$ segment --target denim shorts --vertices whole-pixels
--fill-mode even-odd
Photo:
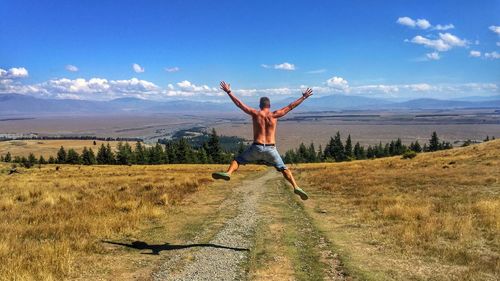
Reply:
[[[278,171],[282,171],[287,169],[282,159],[275,146],[265,146],[263,145],[253,144],[249,147],[237,157],[235,159],[239,164],[256,163],[260,163],[275,167]]]

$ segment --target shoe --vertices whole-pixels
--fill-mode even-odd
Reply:
[[[307,200],[308,198],[308,197],[307,193],[300,188],[299,187],[295,187],[297,188],[294,188],[294,193],[298,195],[299,195],[302,200]]]
[[[230,175],[228,173],[224,172],[214,172],[216,173],[212,173],[212,178],[217,180],[218,179],[222,179],[228,181],[230,180]]]

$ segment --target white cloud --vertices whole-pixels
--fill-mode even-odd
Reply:
[[[175,72],[181,71],[180,70],[180,68],[176,66],[174,67],[165,68],[165,71],[170,73]]]
[[[65,66],[65,69],[70,72],[77,72],[79,70],[77,66],[71,65],[69,64]]]
[[[429,60],[439,60],[440,58],[440,56],[438,52],[431,52],[433,53],[428,53],[426,54],[426,58]]]
[[[443,31],[455,28],[456,27],[452,24],[442,25],[439,24],[434,27],[435,30],[439,30]]]
[[[219,89],[205,85],[196,85],[187,80],[185,80],[180,82],[176,83],[177,88],[172,84],[170,84],[166,87],[168,88],[167,93],[168,96],[188,96],[203,95],[212,96],[223,95]]]
[[[416,24],[416,26],[422,29],[426,29],[430,27],[431,27],[431,26],[430,22],[425,19],[417,19]]]
[[[296,69],[295,65],[287,62],[283,62],[285,63],[277,64],[273,65],[261,64],[261,67],[266,68],[271,68],[275,69],[282,70],[292,71]]]
[[[417,84],[412,84],[404,85],[401,87],[409,89],[413,91],[419,92],[428,91],[432,90],[433,88],[432,86],[426,83],[421,83]]]
[[[285,87],[280,87],[282,88],[274,88],[254,89],[240,89],[233,91],[238,95],[247,96],[266,95],[270,96],[275,95],[290,95],[294,93],[295,92],[299,92],[299,90],[297,89],[293,89]]]
[[[480,51],[472,50],[469,52],[469,56],[474,57],[479,57],[481,56],[481,52]]]
[[[137,73],[142,73],[146,70],[138,64],[136,63],[132,64],[132,66],[133,70]]]
[[[438,51],[447,51],[452,48],[451,47],[451,46],[447,44],[441,39],[434,39],[436,40],[429,39],[419,35],[418,35],[413,38],[412,38],[410,42],[421,45],[423,45],[426,47],[434,49]]]
[[[458,38],[458,37],[450,33],[439,33],[439,37],[446,43],[452,46],[458,46],[463,47],[467,45],[468,44],[467,40]]]
[[[401,17],[397,19],[397,23],[399,23],[399,24],[411,27],[415,27],[416,26],[416,22],[412,19],[408,17]]]
[[[0,67],[0,79],[10,79],[23,78],[28,76],[28,71],[26,68],[22,67],[17,67],[19,68],[11,68],[7,70],[1,69]]]
[[[452,29],[455,27],[452,23],[444,25],[438,24],[437,25],[433,27],[431,23],[426,19],[417,19],[415,20],[409,17],[399,17],[396,22],[399,24],[410,27],[414,28],[416,27],[425,30],[431,28],[435,30],[443,30],[441,31]]]
[[[484,54],[485,58],[492,59],[500,59],[500,53],[495,52],[497,51],[492,51],[494,52],[486,53]]]
[[[399,92],[399,87],[396,85],[386,85],[380,84],[378,85],[366,85],[353,87],[351,90],[352,93],[361,94],[372,94],[377,93],[390,94]]]
[[[330,88],[340,90],[344,91],[347,91],[349,87],[347,80],[341,77],[334,76],[326,81],[327,86],[332,87]]]
[[[489,28],[490,30],[498,35],[500,35],[500,26],[491,25]]]
[[[288,63],[289,62],[285,62],[281,64],[279,64],[274,66],[275,69],[288,70],[294,70],[296,69],[294,64]]]
[[[439,33],[439,39],[431,39],[418,35],[412,38],[410,42],[434,49],[441,52],[447,51],[451,49],[456,46],[459,47],[464,47],[468,45],[468,41],[464,39],[460,39],[460,38],[450,33]]]
[[[500,42],[496,42],[496,45],[500,47]]]

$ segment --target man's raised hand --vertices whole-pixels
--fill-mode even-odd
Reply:
[[[225,81],[221,81],[220,84],[220,88],[225,92],[229,94],[229,92],[231,92],[230,84],[226,83]]]
[[[307,88],[302,94],[304,98],[307,98],[312,95],[313,90],[311,88]]]

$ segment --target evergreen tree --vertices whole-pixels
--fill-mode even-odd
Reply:
[[[215,130],[215,128],[213,128],[208,140],[207,145],[208,145],[208,149],[207,151],[210,156],[210,157],[214,163],[223,163],[224,160],[223,155],[222,149],[220,145],[220,141],[218,136]]]
[[[31,168],[33,165],[33,163],[28,160],[25,156],[23,156],[19,159],[19,163],[26,168]]]
[[[106,162],[107,158],[106,156],[107,152],[104,144],[103,142],[98,150],[97,157],[96,159],[98,164],[107,164]]]
[[[108,143],[107,143],[105,151],[105,157],[106,155],[105,163],[108,164],[115,164],[115,155],[112,149],[110,144]]]
[[[349,133],[347,140],[346,139],[345,150],[345,155],[346,159],[350,159],[353,158],[353,151],[352,142],[350,134]]]
[[[484,140],[484,142],[486,142],[490,140],[488,134]]]
[[[71,147],[68,151],[66,161],[67,164],[79,164],[80,162],[80,158],[79,154],[73,149]]]
[[[341,139],[340,132],[337,132],[334,138],[333,146],[332,146],[331,150],[332,155],[336,162],[338,162],[346,160],[345,149],[344,151],[344,146]]]
[[[284,162],[288,164],[297,163],[296,160],[296,156],[294,150],[288,150],[287,152],[286,150],[285,156],[283,158]]]
[[[308,152],[306,146],[305,147],[304,143],[301,143],[296,153],[296,163],[303,163],[307,162],[308,156]]]
[[[40,155],[38,162],[40,164],[47,164],[47,162],[43,156],[44,155]]]
[[[353,152],[355,159],[361,160],[359,159],[365,159],[367,155],[365,153],[364,147],[359,144],[361,143],[357,142],[356,143],[354,147]]]
[[[4,162],[4,156],[2,155],[0,155],[0,162]]]
[[[308,148],[307,155],[307,162],[309,163],[313,163],[318,162],[317,153],[315,149],[314,143],[311,143]]]
[[[65,150],[63,146],[61,146],[57,154],[57,163],[66,163],[67,157],[66,151]]]
[[[173,141],[170,141],[166,143],[166,153],[168,156],[169,163],[172,164],[179,163],[177,157],[177,147]],[[209,163],[211,163],[210,161]]]
[[[428,150],[432,152],[433,151],[441,150],[440,149],[440,144],[439,139],[436,132],[434,131],[431,136],[431,140],[430,138],[429,143]]]
[[[134,162],[137,164],[144,164],[148,161],[146,161],[146,156],[144,148],[141,142],[137,141],[135,146],[134,155]]]
[[[206,151],[202,146],[198,151],[198,157],[199,163],[204,164],[208,163],[208,157]]]
[[[5,163],[6,162],[10,162],[12,161],[12,157],[10,152],[7,152],[7,153],[4,158]]]
[[[55,158],[52,156],[50,156],[48,160],[48,163],[51,164],[55,164],[56,162]]]
[[[132,150],[130,146],[126,141],[124,145],[121,141],[120,141],[117,146],[117,150],[116,159],[117,164],[126,165],[131,164],[132,160],[132,154],[133,156]]]
[[[323,155],[324,160],[329,161],[329,159],[334,159],[333,153],[333,149],[335,141],[333,137],[331,137],[329,141],[325,147]]]
[[[324,158],[323,154],[323,150],[321,145],[320,144],[319,149],[317,153],[317,160],[318,162],[322,162]]]
[[[148,163],[151,164],[160,164],[165,163],[165,153],[161,144],[157,142],[155,146],[150,148],[147,155],[148,155]]]
[[[414,144],[413,141],[410,145],[409,149],[413,151],[418,153],[422,152],[422,148],[419,143],[417,139]]]
[[[95,155],[92,149],[91,148],[87,149],[88,148],[84,147],[81,158],[82,162],[82,164],[87,165],[91,165],[96,164],[96,160]]]
[[[394,143],[394,154],[392,155],[401,155],[407,150],[406,146],[402,144],[402,141],[399,137]]]
[[[376,153],[374,149],[370,144],[367,149],[367,158],[371,159],[376,157]]]
[[[184,164],[185,163],[192,163],[193,159],[192,154],[192,149],[188,142],[185,138],[181,138],[178,140],[177,147],[177,159],[178,163]]]
[[[37,160],[33,153],[30,153],[27,160],[31,165],[31,166],[37,163]]]

